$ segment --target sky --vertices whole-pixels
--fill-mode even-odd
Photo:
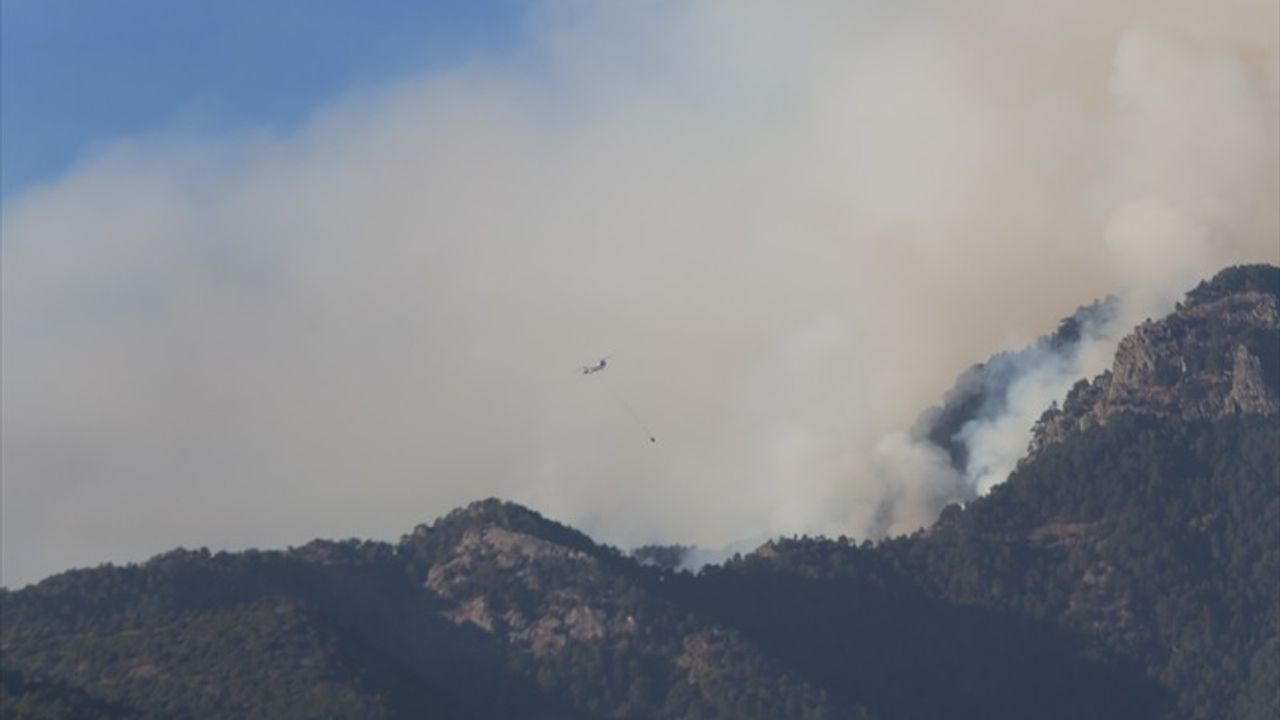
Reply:
[[[69,567],[140,560],[173,547],[282,547],[320,537],[393,539],[463,503],[493,495],[524,503],[615,545],[674,542],[714,548],[796,533],[877,537],[921,528],[949,501],[986,491],[1024,448],[1034,416],[1078,377],[1105,369],[1117,337],[1229,262],[1280,262],[1280,10],[1272,0],[1192,0],[759,3],[579,3],[378,5],[347,3],[79,4],[4,2],[0,277],[0,584],[16,587]],[[1013,384],[1007,412],[968,431],[984,460],[981,476],[958,475],[907,431],[967,367],[1002,349],[1023,347],[1081,305],[1113,292],[1124,297],[1120,318],[1072,356],[1028,366]],[[608,355],[608,371],[585,378],[576,368]]]
[[[517,0],[386,2],[373,14],[361,2],[334,2],[223,0],[216,2],[171,2],[164,0],[77,0],[73,2],[5,0],[0,5],[0,125],[4,197],[65,172],[78,158],[119,137],[151,133],[231,130],[246,126],[285,132],[293,131],[316,109],[346,90],[464,61],[469,55],[514,52],[525,9]]]

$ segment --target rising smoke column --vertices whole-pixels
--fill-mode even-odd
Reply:
[[[529,16],[526,56],[489,58],[336,99],[295,132],[125,138],[88,155],[64,177],[6,201],[0,230],[4,583],[23,582],[71,565],[140,558],[176,546],[280,546],[320,536],[390,537],[480,496],[510,497],[620,545],[673,541],[716,548],[741,538],[801,532],[867,536],[910,531],[931,521],[941,506],[998,482],[1040,405],[1096,359],[1085,342],[1073,357],[1034,352],[1007,371],[992,402],[939,444],[911,435],[913,417],[944,394],[958,371],[1002,348],[1023,348],[1081,301],[1132,291],[1123,314],[1140,318],[1227,263],[1277,259],[1280,78],[1275,2],[1046,2],[758,4],[644,6],[538,5]],[[603,347],[629,368],[616,382],[662,441],[651,448],[570,371]],[[960,468],[947,444],[967,448]]]

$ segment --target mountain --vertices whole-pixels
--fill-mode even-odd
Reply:
[[[140,565],[70,571],[17,591],[0,591],[0,707],[5,717],[700,718],[1271,718],[1280,715],[1280,416],[1273,401],[1280,382],[1280,268],[1230,268],[1192,291],[1172,315],[1143,325],[1121,343],[1111,371],[1078,386],[1038,423],[1034,451],[988,496],[948,507],[932,528],[879,543],[808,537],[781,538],[696,574],[672,569],[677,549],[647,548],[632,557],[518,505],[487,499],[415,528],[396,543],[319,541],[284,551],[229,553],[177,550]]]
[[[1081,380],[1072,388],[1061,408],[1053,407],[1036,424],[1032,446],[1033,452],[1089,427],[1106,424],[1112,417],[1127,414],[1193,419],[1215,419],[1234,414],[1271,415],[1280,411],[1280,272],[1276,267],[1258,265],[1229,268],[1191,291],[1173,313],[1158,321],[1146,321],[1120,343],[1113,368],[1090,381]]]
[[[397,544],[319,541],[286,552],[219,553],[176,551],[140,566],[73,571],[2,598],[5,622],[1,643],[6,670],[71,684],[89,697],[160,717],[517,717],[528,718],[653,717],[861,717],[856,711],[838,714],[822,692],[763,654],[737,631],[675,601],[666,586],[672,579],[520,506],[487,499],[416,529]]]

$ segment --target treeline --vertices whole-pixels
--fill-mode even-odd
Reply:
[[[876,544],[803,537],[778,540],[760,551],[693,574],[677,570],[683,548],[649,548],[631,557],[515,504],[483,501],[417,529],[397,543],[319,542],[282,552],[174,551],[141,566],[72,571],[21,591],[0,593],[4,717],[521,718],[1273,718],[1280,711],[1280,418],[1234,417],[1207,424],[1124,417],[1045,449],[986,498],[947,510],[935,526],[913,536]]]

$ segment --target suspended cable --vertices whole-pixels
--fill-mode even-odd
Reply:
[[[613,396],[644,433],[651,443],[656,443],[656,437],[650,430],[633,406],[609,383],[605,380],[601,372],[607,365],[606,358],[602,358],[596,364],[584,367],[580,370],[585,374],[594,376]]]

